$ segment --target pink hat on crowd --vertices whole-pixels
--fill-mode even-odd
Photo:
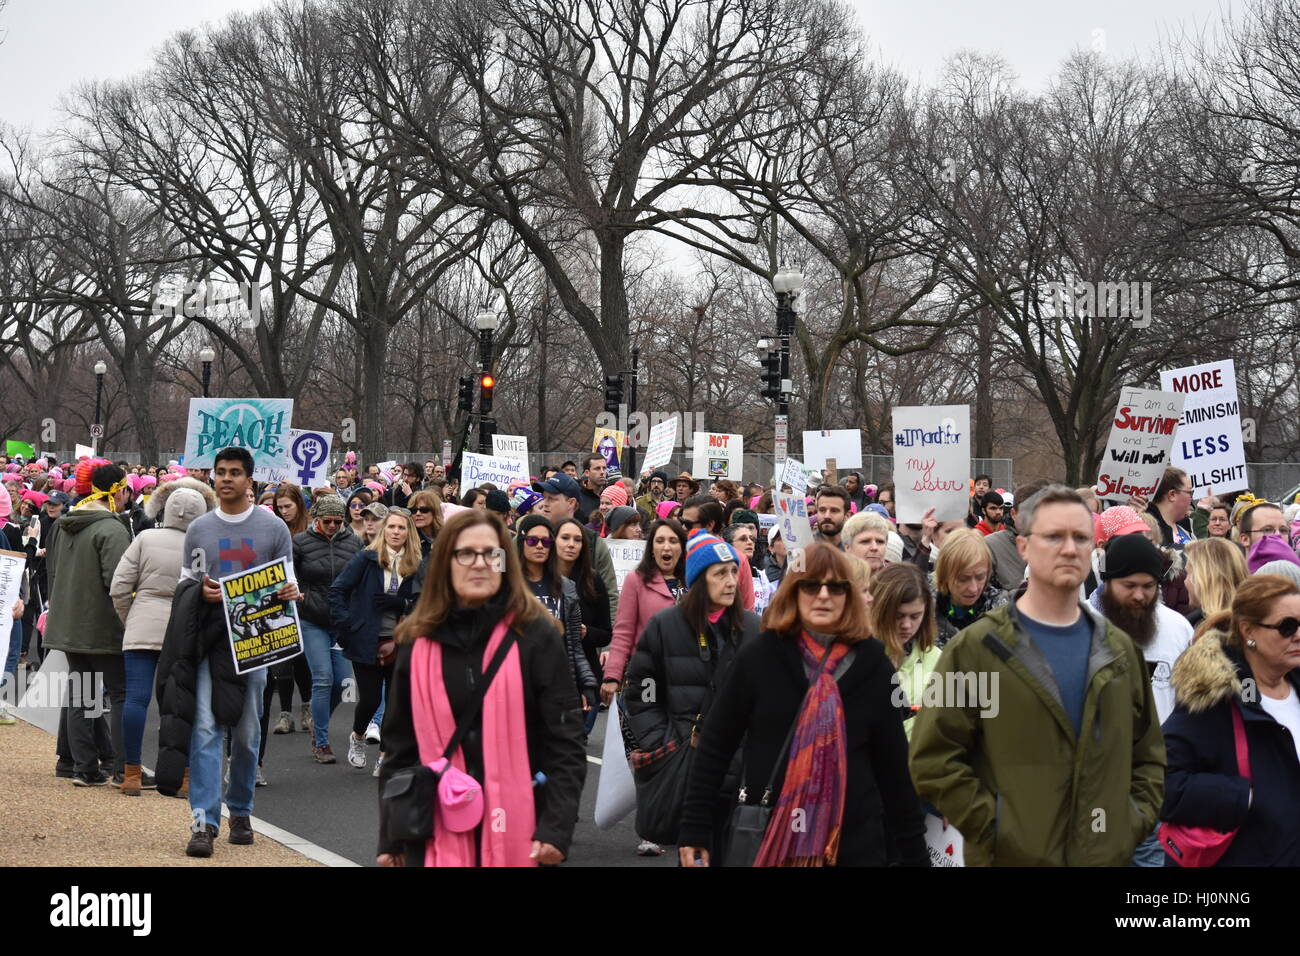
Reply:
[[[378,481],[371,480],[363,483],[363,486],[378,494],[382,494],[385,490],[384,486]]]
[[[756,496],[751,497],[747,507],[751,510],[755,510],[761,500],[762,496],[757,494]]]
[[[680,506],[680,502],[674,501],[662,501],[656,507],[657,516],[661,519],[668,519],[674,509]]]
[[[1124,535],[1132,533],[1145,533],[1148,529],[1146,523],[1132,507],[1125,505],[1121,505],[1104,510],[1100,516],[1101,540],[1103,544],[1118,535]]]
[[[33,502],[38,508],[43,506],[48,499],[49,496],[43,493],[30,490],[22,492],[21,498]]]
[[[0,494],[0,525],[8,520],[12,510],[12,502],[9,494]]]
[[[143,476],[134,474],[130,474],[126,476],[127,484],[133,494],[139,494],[141,487],[141,480]]]
[[[466,507],[448,502],[444,502],[441,507],[444,521],[447,520],[458,512],[470,510]]]
[[[150,475],[140,476],[140,487],[146,489],[153,488],[157,483],[158,479],[154,476]]]
[[[75,478],[65,478],[61,484],[62,491],[70,494],[75,492],[76,481]]]
[[[177,480],[180,476],[170,472],[159,474],[157,481],[159,484],[170,481]]]
[[[626,506],[628,499],[627,491],[623,485],[620,483],[607,486],[601,493],[600,498],[611,502],[617,507]]]
[[[6,465],[4,471],[7,473],[16,473],[20,472],[20,466],[15,463],[11,463]]]
[[[54,466],[50,470],[48,474],[51,479],[56,480],[63,480],[63,471],[58,466]]]

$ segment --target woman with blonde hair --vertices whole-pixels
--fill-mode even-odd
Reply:
[[[406,508],[390,508],[381,529],[372,542],[354,555],[329,588],[330,607],[345,657],[352,661],[358,697],[349,744],[348,763],[358,769],[366,768],[365,733],[391,681],[393,670],[393,635],[412,598],[412,588],[423,557],[411,513]]]
[[[872,578],[873,600],[869,615],[871,634],[883,645],[886,655],[897,670],[898,685],[903,690],[910,710],[904,717],[910,718],[920,707],[929,675],[937,665],[941,652],[936,643],[937,628],[934,603],[925,574],[912,564],[896,563],[888,566]],[[907,719],[903,727],[909,740],[914,721]]]
[[[936,647],[941,648],[960,631],[974,623],[988,611],[1007,603],[1007,594],[992,583],[993,558],[984,536],[975,530],[963,528],[949,533],[939,551],[933,577],[938,625]]]
[[[886,551],[892,526],[886,518],[872,511],[855,513],[846,522],[841,533],[841,540],[844,544],[846,552],[865,560],[873,572],[879,572],[886,563]]]
[[[1189,542],[1185,547],[1187,577],[1186,584],[1193,610],[1188,614],[1188,620],[1198,631],[1196,637],[1200,637],[1200,626],[1204,621],[1230,609],[1235,592],[1248,577],[1248,568],[1240,549],[1226,537],[1212,537]]]
[[[871,590],[871,584],[873,573],[871,566],[867,561],[851,554],[847,555],[851,579],[855,590],[863,600],[865,609],[869,611],[873,603],[873,596]]]

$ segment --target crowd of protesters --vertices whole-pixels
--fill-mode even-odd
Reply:
[[[894,487],[851,474],[808,489],[811,546],[788,548],[773,510],[772,483],[704,482],[687,472],[613,475],[603,454],[544,468],[533,480],[461,489],[440,462],[405,463],[390,475],[350,454],[321,488],[257,484],[248,452],[226,448],[208,469],[130,466],[109,461],[0,460],[6,549],[26,557],[0,697],[0,724],[13,724],[14,687],[53,650],[65,653],[69,672],[102,684],[108,715],[71,696],[60,715],[54,772],[78,785],[188,797],[194,819],[186,852],[211,857],[225,804],[231,844],[251,844],[254,790],[275,780],[265,762],[267,734],[308,733],[303,759],[336,764],[329,722],[349,686],[356,690],[345,763],[380,780],[380,865],[547,865],[567,860],[588,765],[585,744],[602,710],[622,738],[637,790],[638,854],[652,856],[675,844],[681,865],[930,865],[926,827],[957,828],[968,865],[1300,865],[1300,825],[1289,811],[1300,789],[1300,506],[1240,494],[1196,499],[1189,475],[1170,467],[1149,499],[1111,500],[1044,480],[1005,490],[977,475],[964,517],[898,522]],[[283,557],[293,572],[276,597],[297,603],[303,654],[247,675],[235,674],[215,579]],[[618,582],[610,542],[644,540],[641,562]],[[147,714],[156,699],[160,718],[157,767],[141,766]],[[492,826],[496,809],[523,825]]]

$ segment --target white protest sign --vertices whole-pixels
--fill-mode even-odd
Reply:
[[[636,808],[636,791],[634,778],[627,760],[620,723],[620,706],[612,706],[608,709],[604,733],[604,743],[595,803],[594,820],[599,829],[608,829],[616,824]]]
[[[95,454],[94,447],[77,444],[75,446],[74,458],[78,460],[82,458],[93,458]]]
[[[467,489],[479,486],[484,483],[490,483],[504,490],[514,481],[528,481],[527,464],[516,459],[493,457],[467,452],[463,454],[461,487]]]
[[[969,405],[945,405],[941,406],[898,406],[893,409],[893,470],[896,516],[899,523],[920,524],[927,509],[935,508],[934,519],[940,522],[963,519],[969,511],[970,448]]]
[[[184,458],[188,468],[213,468],[215,453],[226,447],[244,448],[252,455],[255,468],[290,469],[288,434],[291,427],[293,399],[251,398],[191,398],[189,404],[186,440]]]
[[[333,433],[303,429],[290,429],[288,433],[290,466],[286,468],[265,468],[255,460],[254,481],[277,482],[291,481],[304,488],[315,488],[329,483],[329,464]]]
[[[779,468],[775,483],[778,491],[784,484],[790,486],[794,492],[800,495],[806,495],[810,477],[818,473],[809,469],[797,459],[787,457]]]
[[[814,541],[813,532],[808,518],[807,503],[803,495],[795,494],[785,494],[778,491],[773,491],[773,508],[778,520],[782,540],[785,544],[788,552],[810,546]]]
[[[1123,502],[1135,494],[1150,499],[1170,462],[1170,453],[1176,429],[1183,412],[1184,396],[1178,393],[1129,387],[1123,387],[1117,410],[1100,467],[1100,473],[1095,489],[1098,497]]]
[[[964,839],[957,829],[951,825],[945,826],[943,818],[932,813],[927,813],[925,834],[931,867],[964,867]]]
[[[375,467],[377,467],[381,475],[389,475],[398,470],[398,464],[395,460],[385,461],[386,462],[375,463]]]
[[[693,436],[694,447],[693,476],[697,478],[741,480],[743,463],[743,436],[738,434],[695,432]]]
[[[1171,465],[1187,472],[1192,485],[1194,499],[1247,488],[1247,475],[1234,364],[1232,359],[1161,372],[1161,387],[1164,391],[1180,393],[1185,396],[1182,418],[1176,430],[1171,459]]]
[[[523,462],[526,470],[528,465],[528,444],[526,436],[517,436],[494,434],[492,438],[493,444],[493,457],[500,459],[513,459]]]
[[[6,661],[11,641],[21,642],[21,618],[16,626],[11,612],[15,603],[19,598],[22,579],[26,563],[26,553],[6,550],[0,550],[0,666]],[[16,696],[16,691],[10,688],[10,692]],[[0,672],[0,680],[4,680],[4,675]]]
[[[644,540],[627,540],[606,538],[604,540],[612,561],[616,579],[617,588],[621,594],[625,577],[638,566],[643,557],[646,543]]]
[[[675,446],[679,420],[675,416],[651,426],[643,467],[645,471],[652,471],[667,464],[670,460]]]
[[[861,432],[858,428],[845,430],[811,431],[803,431],[803,451],[807,468],[826,470],[828,460],[834,460],[838,469],[850,469],[862,467],[862,451]]]

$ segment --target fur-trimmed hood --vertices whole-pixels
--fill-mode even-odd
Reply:
[[[195,492],[202,496],[206,504],[206,510],[211,512],[217,505],[215,490],[205,483],[191,477],[184,477],[175,480],[162,483],[157,486],[144,505],[145,515],[152,520],[157,520],[160,514],[165,514],[166,501],[176,489],[183,488]]]
[[[1197,639],[1182,653],[1173,667],[1171,683],[1175,690],[1177,702],[1193,714],[1206,711],[1234,695],[1240,698],[1242,686],[1237,664],[1228,652],[1229,635],[1222,631],[1212,630]]]

